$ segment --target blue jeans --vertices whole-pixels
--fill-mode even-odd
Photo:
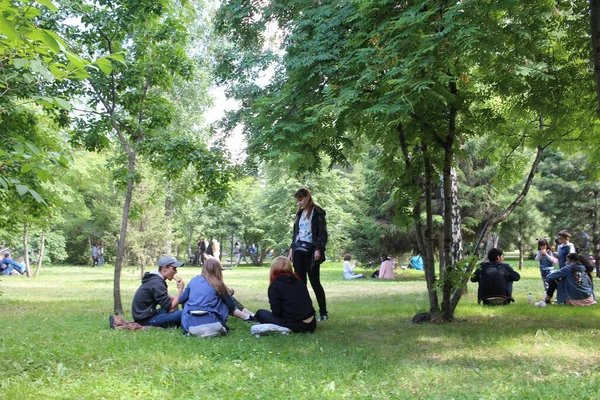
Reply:
[[[164,309],[160,308],[154,316],[147,322],[142,325],[147,326],[151,326],[167,328],[175,327],[179,327],[181,324],[181,320],[182,310],[178,310],[174,312],[170,313]]]
[[[13,270],[15,270],[21,274],[24,272],[18,267],[13,266],[15,265],[8,265],[8,267],[4,270],[2,272],[3,275],[10,275]]]

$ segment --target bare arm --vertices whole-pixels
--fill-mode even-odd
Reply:
[[[171,306],[170,312],[173,312],[177,310],[179,303],[179,298],[183,291],[185,287],[185,281],[176,275],[174,279],[175,279],[177,283],[177,295],[175,296],[170,296],[172,301]]]

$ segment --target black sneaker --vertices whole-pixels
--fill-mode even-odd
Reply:
[[[317,319],[317,322],[321,322],[326,321],[328,320],[328,316],[326,315],[321,314]]]

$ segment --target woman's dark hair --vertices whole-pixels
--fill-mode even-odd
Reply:
[[[572,261],[576,263],[580,263],[580,256],[577,254],[575,253],[571,253],[567,255],[567,259],[568,261]]]
[[[586,270],[586,274],[587,274],[589,278],[593,289],[593,272],[595,268],[595,267],[591,262],[588,257],[581,255],[579,255],[579,262],[584,266]]]
[[[351,259],[351,254],[345,254],[344,257],[344,261],[350,261]]]
[[[306,213],[306,218],[310,218],[310,216],[315,206],[311,193],[307,188],[301,188],[294,194],[294,198],[298,199],[302,199],[306,198],[307,200],[307,204],[305,208]]]
[[[538,250],[542,250],[540,249],[544,246],[547,248],[545,249],[550,249],[549,243],[548,243],[547,239],[543,238],[538,240]]]

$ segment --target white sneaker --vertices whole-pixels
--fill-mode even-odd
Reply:
[[[542,300],[543,301],[539,301],[535,303],[535,307],[546,307],[547,305],[546,301]]]
[[[203,325],[191,326],[188,331],[190,335],[197,336],[203,338],[216,337],[225,335],[227,332],[226,328],[219,322],[204,324]]]
[[[292,332],[289,328],[281,326],[274,324],[259,324],[257,325],[253,325],[250,329],[251,334],[257,337],[276,333],[280,333],[286,335]]]

